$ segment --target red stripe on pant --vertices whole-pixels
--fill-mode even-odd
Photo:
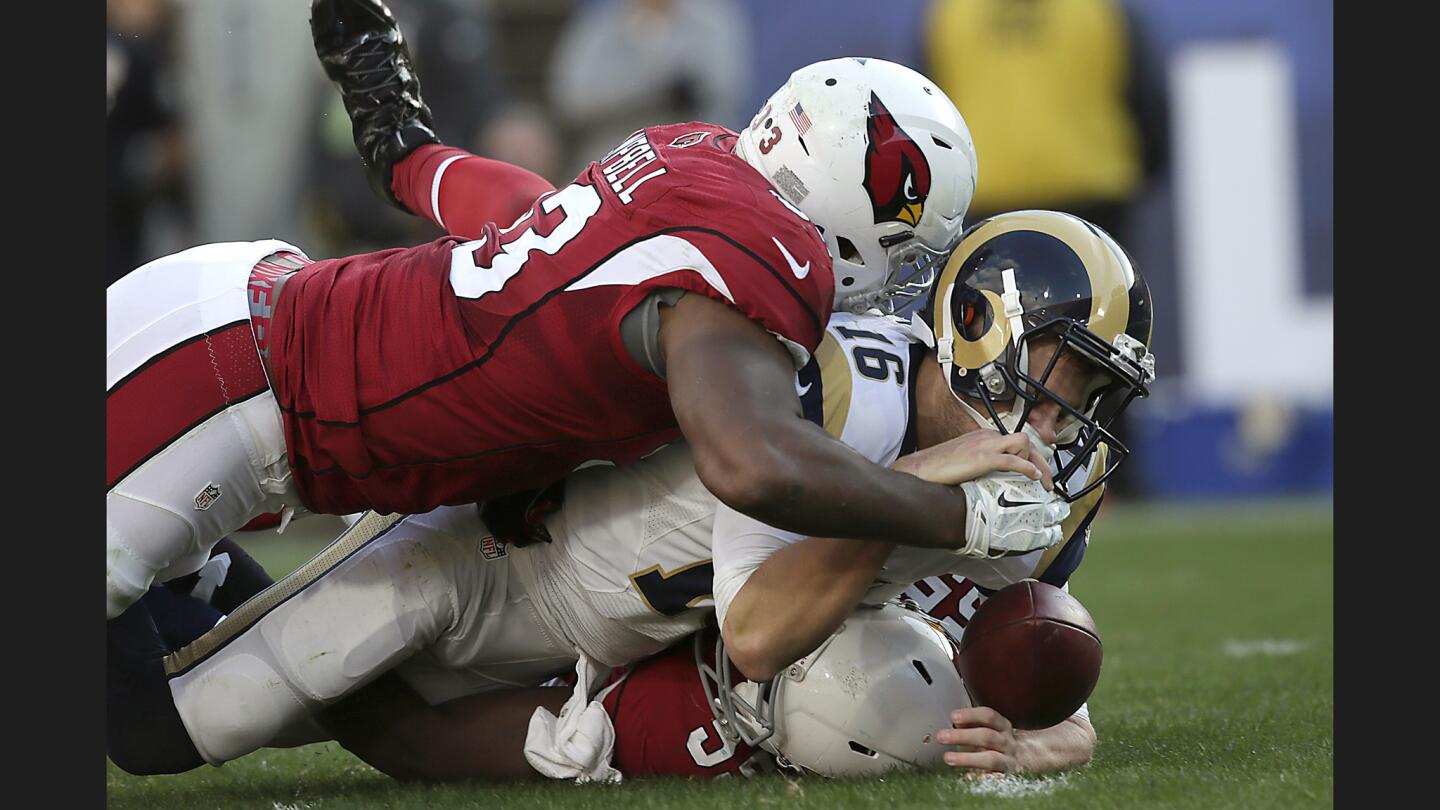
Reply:
[[[249,319],[223,327],[210,335],[168,350],[107,394],[107,489],[115,486],[124,477],[185,433],[229,406],[248,400],[269,388],[258,355]]]

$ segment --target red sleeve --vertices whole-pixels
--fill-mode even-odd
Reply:
[[[394,166],[391,190],[407,209],[434,222],[451,234],[468,238],[478,238],[485,224],[495,222],[503,228],[528,211],[538,196],[555,188],[547,181],[532,172],[514,165],[473,155],[461,149],[439,145],[428,145],[418,148]]]

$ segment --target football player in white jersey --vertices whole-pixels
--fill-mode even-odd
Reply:
[[[1022,211],[996,216],[969,228],[937,280],[935,294],[911,324],[921,345],[909,347],[915,361],[903,363],[892,335],[846,327],[843,315],[831,320],[857,373],[857,392],[905,373],[912,375],[907,395],[920,417],[899,424],[888,409],[855,408],[849,397],[827,398],[826,428],[878,463],[910,470],[924,464],[925,450],[947,437],[983,428],[1028,436],[1053,469],[1056,491],[1070,506],[1060,530],[1067,538],[1085,530],[1098,509],[1105,481],[1129,451],[1108,429],[1122,410],[1154,380],[1154,360],[1147,348],[1153,323],[1148,287],[1122,248],[1110,236],[1084,220],[1058,212]],[[978,568],[931,550],[866,541],[808,538],[769,527],[721,506],[715,521],[715,606],[732,660],[752,680],[765,681],[828,636],[868,590],[870,600],[899,593],[908,583],[949,570],[984,586],[1000,588],[1065,552],[1053,543],[1025,554],[1003,553]],[[1032,484],[1010,476],[989,476],[964,485],[974,504],[992,500],[1003,508],[999,514],[1022,523],[1036,514],[1015,506],[1045,500]],[[972,514],[970,526],[992,522]]]
[[[608,669],[655,653],[701,627],[717,611],[732,661],[752,680],[763,681],[825,640],[860,601],[880,602],[925,576],[954,571],[988,588],[1016,582],[1064,554],[1081,554],[1106,470],[1104,455],[1120,444],[1105,430],[1114,414],[1096,408],[1143,392],[1150,375],[1144,353],[1120,338],[1129,330],[1149,339],[1148,294],[1114,241],[1080,220],[1052,212],[1024,212],[983,222],[963,241],[946,268],[926,328],[937,350],[913,342],[906,323],[878,316],[837,316],[797,384],[808,416],[873,461],[892,464],[903,451],[933,446],[958,434],[982,448],[1023,424],[1037,454],[1067,435],[1074,450],[1056,453],[1057,481],[1077,502],[1062,527],[1068,541],[1048,560],[1042,558],[1056,516],[1043,488],[1027,479],[991,477],[967,484],[992,533],[1034,537],[1033,552],[991,558],[981,536],[968,556],[897,547],[878,555],[849,553],[835,541],[798,538],[716,512],[716,501],[697,480],[684,445],[671,446],[630,467],[585,469],[567,479],[563,507],[543,520],[545,542],[522,547],[496,542],[473,507],[449,507],[401,520],[370,514],[313,560],[239,609],[213,630],[165,659],[170,693],[195,752],[215,765],[302,731],[310,714],[336,702],[393,668],[429,705],[498,687],[531,686],[576,667],[580,677],[577,699],[554,727],[562,737],[604,717],[588,690]],[[955,380],[973,374],[1011,383],[988,385],[976,404],[995,415],[992,433],[977,409],[951,393]],[[754,610],[775,597],[773,570],[787,568],[791,604],[769,604],[769,623]],[[1053,299],[1082,311],[1077,316],[1044,302]],[[923,473],[924,449],[907,457]]]

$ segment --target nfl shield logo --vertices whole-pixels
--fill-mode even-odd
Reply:
[[[221,495],[221,489],[212,483],[208,483],[205,487],[194,499],[196,509],[202,511],[207,510],[218,500]]]
[[[502,541],[497,540],[494,536],[487,536],[481,539],[481,552],[483,557],[488,560],[493,560],[507,556],[507,544]]]

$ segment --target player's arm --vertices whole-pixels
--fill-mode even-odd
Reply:
[[[729,658],[748,680],[766,682],[790,664],[817,648],[848,617],[873,583],[894,545],[884,542],[821,538],[810,538],[777,549],[749,576],[727,608],[721,630]]]
[[[722,632],[733,663],[752,680],[766,680],[813,649],[836,630],[875,583],[894,545],[879,541],[805,537],[776,529],[721,505],[714,520],[715,597]],[[955,442],[972,461],[1000,453],[1006,438],[993,431],[971,431]],[[943,554],[944,559],[962,559]]]
[[[1032,731],[1019,730],[1015,733],[1020,744],[1016,760],[1022,771],[1033,773],[1064,770],[1085,765],[1092,759],[1097,739],[1096,733],[1088,718],[1076,714],[1052,728]]]
[[[962,491],[878,466],[804,419],[795,392],[793,361],[779,342],[735,309],[700,294],[686,294],[672,307],[662,307],[658,340],[676,418],[693,451],[696,470],[705,486],[726,504],[771,526],[812,536],[878,540],[927,547],[962,548],[966,545],[967,497]],[[924,451],[925,463],[912,468],[947,484],[956,484],[976,475],[972,454],[949,443]],[[1013,448],[985,460],[994,467],[1042,481],[1047,471],[1017,453],[1028,453],[1028,445],[1015,436]],[[902,459],[897,468],[914,463]]]
[[[318,719],[342,746],[373,767],[399,780],[449,781],[466,779],[517,780],[541,777],[525,760],[524,747],[532,714],[540,706],[557,714],[572,692],[566,686],[505,689],[468,696],[430,707],[394,673],[389,673],[321,713]]]
[[[952,727],[939,730],[936,735],[937,743],[958,747],[943,754],[946,765],[1000,773],[1026,772],[1032,773],[1064,770],[1086,764],[1092,758],[1097,738],[1093,727],[1084,713],[1078,713],[1053,727],[1037,730],[1017,730],[999,713],[987,707],[956,709],[951,714]]]

